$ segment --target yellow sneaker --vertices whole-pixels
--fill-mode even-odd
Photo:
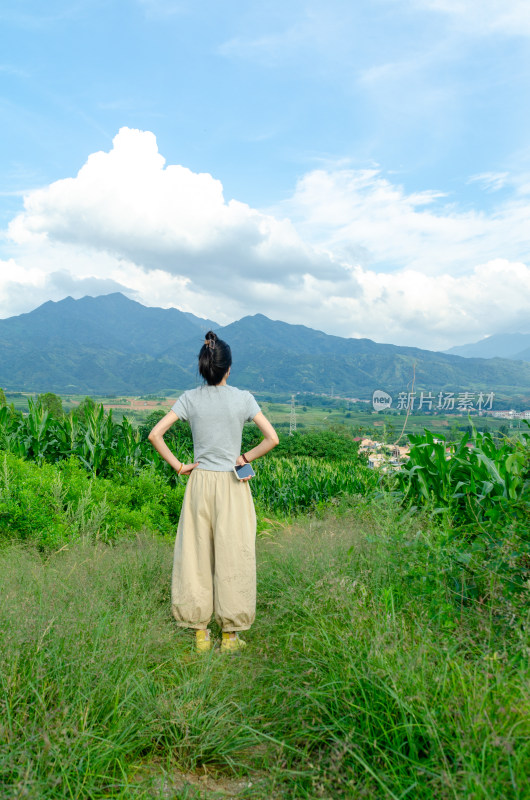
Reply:
[[[201,629],[202,630],[196,630],[196,650],[198,653],[202,653],[210,651],[212,647],[212,642],[209,636],[209,632]]]
[[[223,632],[222,635],[221,648],[221,652],[235,652],[239,651],[243,649],[247,646],[245,641],[239,638],[239,636],[236,632],[235,638],[231,638],[230,633],[228,632]]]

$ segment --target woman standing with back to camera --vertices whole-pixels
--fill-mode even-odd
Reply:
[[[172,581],[172,611],[178,626],[196,629],[196,647],[199,652],[208,651],[212,644],[208,627],[213,612],[222,630],[221,651],[235,651],[246,645],[237,632],[249,629],[255,618],[256,590],[255,546],[256,520],[248,479],[239,480],[234,473],[234,466],[248,463],[264,455],[278,444],[277,434],[250,393],[227,385],[232,360],[230,347],[210,330],[199,353],[199,371],[207,385],[184,392],[149,434],[149,440],[160,454],[179,475],[191,475],[186,488],[176,537]],[[178,419],[187,420],[191,426],[194,448],[194,464],[183,464],[168,448],[162,437]],[[240,453],[243,423],[253,420],[265,438],[247,453]]]

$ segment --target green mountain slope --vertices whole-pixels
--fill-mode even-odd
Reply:
[[[404,391],[411,382],[415,364],[416,378],[416,389],[428,391],[471,391],[530,390],[530,366],[503,359],[466,359],[439,352],[376,343],[365,339],[343,339],[301,326],[292,326],[258,315],[245,318],[217,331],[232,347],[234,357],[233,380],[246,388],[260,388],[276,386],[277,391],[330,391],[331,385],[336,392],[367,397],[376,387],[392,392]]]
[[[60,393],[120,393],[141,394],[176,388],[185,389],[198,385],[197,356],[206,330],[211,327],[231,344],[233,355],[232,381],[237,385],[257,391],[294,392],[298,391],[331,392],[367,399],[376,387],[394,393],[407,390],[415,367],[417,391],[476,391],[530,394],[530,364],[504,359],[464,358],[444,353],[377,343],[367,339],[345,339],[306,327],[269,319],[261,314],[246,317],[222,328],[213,323],[173,309],[147,308],[118,294],[48,303],[30,313],[0,321],[0,386],[10,390],[54,391]]]
[[[145,354],[122,353],[108,349],[72,346],[68,342],[48,350],[29,346],[0,343],[1,362],[0,367],[0,385],[5,389],[15,391],[29,391],[80,394],[138,394],[151,393],[170,388],[187,388],[196,384],[194,376],[176,364],[165,359],[157,359]]]
[[[31,312],[0,321],[0,344],[6,342],[30,345],[35,345],[39,350],[59,348],[66,342],[84,347],[109,349],[125,353],[142,353],[157,357],[172,344],[204,332],[214,323],[174,309],[149,308],[127,298],[119,292],[98,297],[85,297],[79,300],[68,297],[58,302],[49,301]]]

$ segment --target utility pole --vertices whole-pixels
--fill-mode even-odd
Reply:
[[[289,436],[293,435],[297,428],[296,419],[295,394],[291,395],[290,419],[290,425]]]

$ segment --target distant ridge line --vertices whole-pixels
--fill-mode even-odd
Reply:
[[[415,362],[417,391],[460,391],[471,390],[513,392],[530,396],[530,364],[503,359],[464,358],[458,355],[390,344],[380,344],[368,339],[341,338],[309,327],[270,319],[261,313],[248,316],[224,326],[174,308],[164,309],[145,306],[118,292],[97,297],[87,296],[78,300],[69,297],[59,301],[49,301],[30,312],[0,320],[0,387],[15,391],[50,391],[73,394],[141,394],[188,388],[201,384],[197,369],[197,356],[205,333],[210,327],[229,342],[233,355],[232,381],[235,385],[258,392],[328,392],[332,383],[336,394],[369,399],[376,388],[395,393],[406,390]]]

